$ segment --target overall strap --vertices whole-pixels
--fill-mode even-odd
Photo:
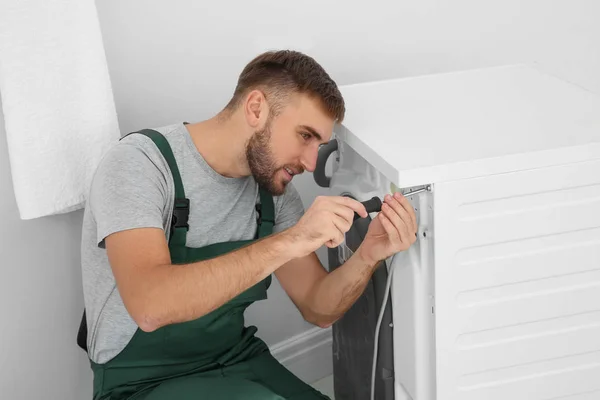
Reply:
[[[138,132],[132,132],[123,137],[136,133],[144,134],[152,140],[161,152],[169,166],[173,177],[175,189],[175,199],[171,229],[170,246],[172,245],[184,247],[186,243],[186,234],[189,227],[188,223],[189,209],[189,201],[185,196],[184,189],[177,164],[170,146],[166,138],[158,132],[150,129],[145,129]],[[87,343],[88,333],[86,315],[86,310],[84,309],[77,336],[77,343],[84,351],[88,352]]]
[[[275,220],[274,204],[272,195],[265,190],[261,188],[259,189],[260,193],[260,204],[257,204],[257,210],[259,215],[258,226],[258,237],[261,238],[265,237],[271,234],[273,231]]]
[[[184,247],[186,243],[186,235],[189,228],[188,219],[189,221],[189,199],[186,198],[184,188],[175,158],[171,148],[166,138],[160,133],[154,130],[148,129],[144,129],[133,133],[140,133],[150,138],[158,148],[169,165],[173,179],[175,188],[175,195],[173,213],[171,225],[171,232],[169,244],[175,246],[180,246]]]

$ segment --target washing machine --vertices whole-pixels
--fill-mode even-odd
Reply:
[[[332,328],[333,343],[334,390],[336,399],[423,400],[600,400],[600,162],[600,96],[530,66],[516,65],[341,86],[347,109],[346,120],[335,127],[333,139],[321,148],[313,178],[333,196],[346,196],[362,201],[399,191],[411,202],[417,216],[418,240],[409,250],[393,255],[378,267],[361,297]],[[329,270],[340,269],[360,245],[376,212],[356,220],[340,246],[328,250]]]

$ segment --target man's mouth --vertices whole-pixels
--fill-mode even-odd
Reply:
[[[284,167],[283,169],[286,174],[288,179],[290,180],[296,175],[300,173],[301,173],[301,171],[295,170],[289,167]]]
[[[285,177],[289,180],[291,180],[295,174],[294,175],[294,171],[289,168],[285,167],[283,169],[287,176]]]

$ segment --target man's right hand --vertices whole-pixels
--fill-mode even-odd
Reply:
[[[353,222],[355,212],[364,218],[368,215],[364,206],[358,201],[345,196],[319,196],[294,227],[290,228],[288,232],[294,241],[294,257],[296,258],[305,256],[315,251],[323,245],[333,248],[344,242],[345,234],[351,227]]]

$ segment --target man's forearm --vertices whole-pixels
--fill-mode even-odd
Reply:
[[[268,276],[279,267],[291,259],[293,255],[290,251],[291,241],[285,234],[281,233],[265,238],[250,245],[212,259],[181,265],[165,265],[154,267],[152,274],[146,281],[147,287],[142,289],[145,313],[138,321],[143,330],[151,331],[169,324],[193,320],[209,313]]]
[[[328,327],[336,321],[353,305],[363,292],[379,262],[369,262],[364,260],[361,256],[359,252],[357,252],[341,266],[328,274],[316,285],[311,294],[309,307],[311,323],[312,322],[322,327]]]

